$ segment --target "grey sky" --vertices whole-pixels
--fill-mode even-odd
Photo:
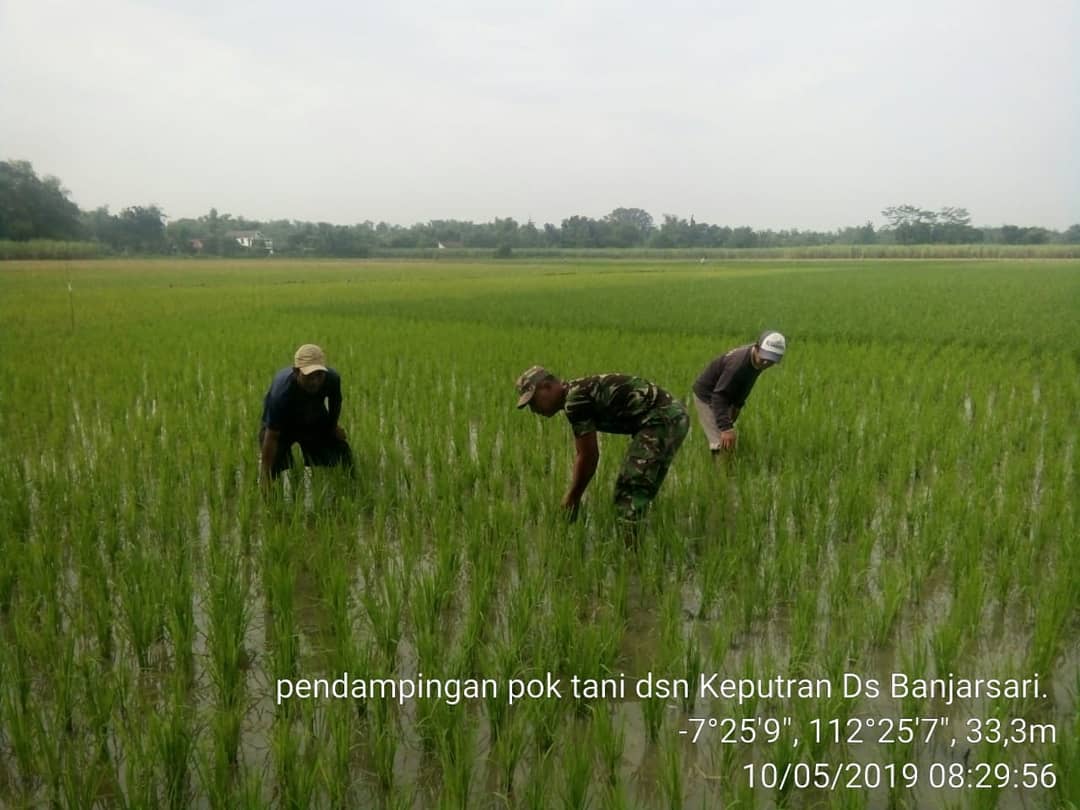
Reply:
[[[206,0],[0,0],[0,159],[30,159],[40,174],[57,174],[82,208],[159,203],[171,217],[204,215],[210,208],[258,219],[289,218],[349,223],[372,219],[406,224],[440,217],[487,221],[498,215],[548,223],[576,214],[599,217],[620,205],[722,224],[780,228],[829,228],[875,220],[887,204],[968,207],[976,225],[1038,224],[1061,229],[1080,220],[1080,8],[1078,0],[910,0],[886,4],[870,0],[548,3],[307,0],[219,3]]]

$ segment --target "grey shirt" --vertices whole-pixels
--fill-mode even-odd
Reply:
[[[733,428],[732,408],[742,408],[758,377],[763,369],[758,369],[753,366],[751,359],[752,343],[731,350],[711,361],[699,376],[693,387],[695,396],[711,405],[718,429],[722,431]]]

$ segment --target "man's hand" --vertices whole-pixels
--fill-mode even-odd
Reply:
[[[578,516],[580,507],[580,498],[575,498],[569,493],[562,499],[561,506],[565,510],[566,519],[571,523],[575,522]]]
[[[736,444],[736,432],[734,429],[731,429],[720,432],[720,447],[722,450],[729,451],[734,449]]]
[[[339,425],[335,424],[334,429],[334,433],[336,438],[340,441],[346,441],[346,434],[343,428]]]
[[[280,431],[266,428],[263,432],[260,460],[260,466],[259,485],[263,495],[269,495],[271,489],[273,464],[276,456],[280,437]]]

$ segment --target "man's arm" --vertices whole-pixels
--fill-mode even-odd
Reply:
[[[597,433],[593,431],[583,435],[575,436],[575,446],[576,454],[573,469],[573,475],[570,488],[562,502],[562,506],[572,511],[576,511],[581,499],[597,468],[599,456]]]
[[[710,403],[717,428],[720,432],[720,449],[727,450],[734,449],[736,442],[736,435],[734,427],[734,423],[738,416],[740,407],[732,403],[726,392],[720,388],[720,381],[713,393]]]
[[[260,484],[265,490],[269,487],[274,460],[277,454],[280,435],[280,431],[266,428],[264,432],[261,450],[261,457]]]
[[[338,380],[336,385],[331,386],[327,396],[328,404],[328,413],[332,431],[338,439],[345,440],[345,431],[338,425],[338,421],[342,408],[342,395],[341,391],[340,380]]]
[[[710,403],[717,428],[722,432],[733,430],[734,419],[737,414],[737,404],[730,395],[738,365],[734,349],[723,356],[720,373],[713,387]]]
[[[732,404],[725,391],[714,390],[710,401],[711,407],[717,427],[721,432],[733,430],[734,420],[738,412],[738,408]]]

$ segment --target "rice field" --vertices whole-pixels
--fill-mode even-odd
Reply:
[[[412,808],[1080,808],[1080,526],[1077,519],[1077,418],[1080,413],[1080,261],[570,261],[527,262],[25,262],[0,266],[0,807]],[[740,419],[738,452],[715,463],[695,423],[632,551],[619,538],[610,497],[627,438],[601,435],[601,462],[577,524],[562,520],[558,503],[569,481],[574,447],[566,420],[515,411],[514,377],[537,362],[566,377],[616,370],[644,375],[685,400],[705,363],[767,327],[788,336],[785,362],[761,376]],[[304,342],[319,343],[343,378],[343,425],[357,459],[355,478],[325,468],[291,474],[267,500],[259,494],[257,437],[264,390]],[[1028,694],[943,695],[891,688],[896,679],[1032,681]],[[398,693],[304,697],[304,682],[354,680]],[[486,681],[497,689],[455,699],[452,686]],[[758,685],[746,698],[718,694],[723,681]],[[440,695],[402,697],[423,683],[444,685]],[[573,676],[596,687],[572,692]]]

